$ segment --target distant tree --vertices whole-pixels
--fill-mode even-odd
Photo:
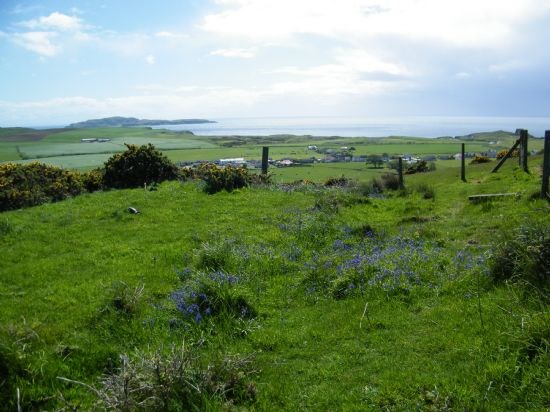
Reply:
[[[384,162],[382,155],[374,154],[372,155],[367,156],[366,163],[369,164],[373,164],[371,165],[375,168],[381,168]]]

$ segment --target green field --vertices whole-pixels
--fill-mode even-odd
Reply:
[[[533,284],[532,273],[549,273],[550,203],[539,198],[541,156],[532,156],[528,175],[511,160],[497,174],[490,174],[491,164],[469,166],[466,184],[459,179],[458,161],[438,162],[437,171],[405,176],[406,190],[370,195],[362,187],[326,188],[321,185],[271,185],[206,195],[200,182],[164,182],[156,192],[139,189],[99,192],[45,205],[0,214],[0,245],[4,254],[0,264],[0,401],[4,410],[344,410],[445,410],[538,411],[550,408],[550,322],[547,292]],[[310,175],[316,180],[345,173],[361,179],[381,171],[349,163],[272,170],[275,181],[292,181]],[[477,204],[467,201],[470,194],[516,192],[519,196]],[[513,273],[507,281],[497,281],[495,266],[499,259]],[[129,205],[142,213],[128,214]]]
[[[299,159],[315,157],[322,160],[326,155],[306,149],[310,145],[316,145],[320,149],[329,149],[338,150],[342,147],[354,147],[353,156],[363,156],[375,154],[402,155],[406,154],[419,156],[432,155],[453,155],[460,152],[462,142],[466,142],[466,150],[470,152],[483,152],[489,150],[499,150],[510,147],[517,137],[507,132],[484,133],[462,139],[443,138],[435,139],[404,137],[371,138],[359,137],[355,138],[296,136],[287,135],[260,137],[212,137],[196,136],[188,133],[144,128],[57,129],[50,131],[40,131],[29,129],[0,129],[0,162],[15,161],[38,161],[60,167],[79,170],[87,170],[101,166],[112,154],[126,150],[124,143],[141,145],[151,143],[174,161],[213,161],[223,158],[243,157],[247,160],[259,160],[261,156],[262,146],[270,146],[270,158],[277,160],[288,158]],[[320,181],[328,176],[347,174],[351,177],[368,180],[375,172],[366,170],[364,176],[360,171],[360,165],[350,165],[339,163],[335,165],[316,164],[313,168],[299,168],[291,170],[277,170],[273,173],[280,178],[291,179],[304,178]],[[542,149],[542,139],[530,139],[530,149],[538,150]],[[109,138],[108,142],[84,143],[80,139]]]

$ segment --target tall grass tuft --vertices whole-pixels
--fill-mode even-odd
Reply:
[[[132,317],[136,315],[140,312],[142,305],[142,298],[144,289],[144,285],[139,285],[135,287],[131,287],[123,281],[118,281],[113,283],[111,289],[112,293],[108,307],[108,309],[112,308],[117,312],[125,315],[129,317]]]
[[[435,199],[435,193],[436,195],[435,189],[433,186],[423,183],[422,183],[417,186],[416,191],[421,194],[424,199]]]
[[[514,233],[506,237],[498,244],[494,253],[491,269],[491,274],[495,283],[509,282],[522,283],[532,286],[535,290],[539,292],[547,302],[550,290],[550,229],[547,227],[540,227],[532,225],[522,227]]]
[[[66,382],[80,384],[93,392],[97,399],[96,406],[110,410],[126,411],[143,410],[202,410],[217,403],[219,407],[223,405],[243,404],[254,400],[256,393],[256,387],[249,377],[254,371],[251,367],[251,358],[226,356],[222,360],[204,367],[200,364],[197,350],[192,346],[183,346],[173,347],[167,353],[160,350],[150,353],[138,351],[130,356],[125,354],[120,356],[120,367],[113,373],[105,375],[101,378],[98,388],[71,379],[59,378]]]

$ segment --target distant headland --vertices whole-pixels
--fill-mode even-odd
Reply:
[[[67,126],[67,128],[85,128],[108,127],[121,127],[144,126],[173,125],[188,124],[195,124],[216,123],[215,121],[200,119],[188,119],[166,120],[158,120],[140,119],[132,117],[126,117],[117,116],[98,119],[92,119],[81,122],[73,123]]]

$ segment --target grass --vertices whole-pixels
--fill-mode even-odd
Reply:
[[[61,377],[90,385],[105,395],[121,375],[121,354],[132,360],[135,380],[156,387],[164,403],[158,409],[185,409],[169,397],[174,390],[172,380],[153,381],[150,365],[166,365],[183,341],[189,350],[194,385],[205,385],[190,407],[215,410],[233,407],[255,410],[544,410],[550,406],[548,341],[550,332],[547,303],[527,285],[512,282],[493,284],[488,274],[497,246],[519,226],[549,227],[550,204],[533,196],[540,188],[540,157],[530,158],[531,174],[522,173],[514,162],[507,162],[497,174],[490,174],[491,164],[468,166],[466,183],[460,181],[458,162],[446,162],[434,172],[405,176],[406,191],[371,197],[341,189],[304,185],[242,189],[207,196],[198,183],[162,183],[157,191],[123,190],[83,195],[66,201],[0,214],[0,244],[4,253],[0,266],[0,373],[0,399],[8,409],[17,409],[17,388],[22,409],[46,409],[107,407],[98,396],[81,384],[57,378]],[[177,310],[174,293],[186,287],[217,302],[212,316],[203,307],[202,322]],[[328,167],[275,169],[275,180],[289,181],[307,178],[310,169],[316,182],[342,173]],[[479,204],[468,203],[469,194],[519,191],[522,197]],[[379,172],[348,163],[345,174],[366,181]],[[242,301],[255,310],[257,316],[240,315]],[[133,216],[126,211],[130,205],[142,213]],[[248,370],[241,361],[228,359],[250,359]],[[212,370],[219,379],[212,385]]]
[[[18,151],[16,146],[10,143],[8,143],[0,142],[0,162],[15,160],[20,158]]]

